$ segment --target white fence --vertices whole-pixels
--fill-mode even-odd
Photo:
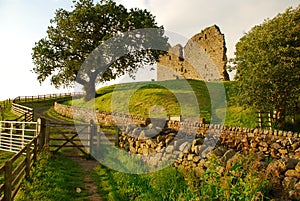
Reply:
[[[12,103],[12,108],[11,108],[14,114],[15,114],[20,117],[19,118],[15,120],[19,121],[22,121],[29,122],[33,121],[33,118],[34,112],[32,108],[21,105],[20,104]]]
[[[13,152],[16,153],[26,146],[26,144],[30,142],[34,137],[38,135],[40,127],[40,123],[38,122],[28,122],[8,121],[0,121],[0,150],[5,151]]]

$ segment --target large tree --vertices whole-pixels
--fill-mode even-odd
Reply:
[[[275,119],[280,127],[282,127],[286,116],[291,114],[299,110],[300,82],[300,6],[294,9],[290,8],[281,14],[278,14],[275,18],[266,20],[260,25],[254,27],[240,39],[236,46],[235,58],[235,62],[237,69],[237,74],[236,78],[238,82],[239,100],[242,104],[253,106],[259,110],[276,112],[277,115]]]
[[[136,9],[127,10],[124,6],[117,4],[110,0],[103,0],[96,4],[91,0],[79,0],[74,2],[73,11],[68,11],[60,8],[56,11],[54,19],[49,20],[51,24],[48,28],[46,37],[37,42],[33,48],[32,58],[35,65],[33,71],[38,75],[37,79],[42,83],[47,77],[51,77],[51,83],[57,87],[62,86],[71,86],[76,82],[84,86],[86,93],[85,100],[89,100],[95,97],[95,83],[111,80],[127,72],[133,74],[140,67],[146,64],[151,64],[158,60],[161,50],[167,50],[167,38],[163,37],[164,32],[162,27],[158,27],[154,16],[146,10]],[[144,31],[149,29],[152,31]]]

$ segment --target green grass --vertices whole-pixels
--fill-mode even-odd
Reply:
[[[196,201],[209,200],[213,201],[234,200],[269,200],[268,195],[270,191],[271,187],[270,183],[262,172],[253,168],[253,164],[257,161],[251,156],[244,157],[246,158],[241,157],[230,165],[225,166],[223,175],[220,174],[219,170],[222,166],[215,158],[211,158],[206,164],[207,170],[197,179],[191,171],[183,171],[172,167],[168,167],[159,171],[147,174],[136,175],[119,172],[109,169],[103,166],[99,166],[95,171],[94,176],[99,184],[99,193],[102,193],[103,200],[112,201],[130,200],[141,201],[146,201],[150,200],[159,201],[173,201],[177,200]]]
[[[18,104],[19,104],[35,109],[33,108],[49,107],[54,105],[54,102],[60,102],[67,101],[72,99],[72,97],[64,97],[62,98],[51,99],[45,100],[37,100],[25,102],[18,102]]]
[[[0,151],[0,166],[4,165],[5,162],[12,157],[15,153],[12,153],[4,151]]]
[[[13,120],[17,118],[18,116],[14,114],[11,110],[11,103],[7,104],[5,104],[4,103],[4,101],[1,102],[0,100],[0,106],[4,107],[4,104],[5,106],[4,117],[4,119],[1,114],[0,112],[0,121],[11,120]]]
[[[18,194],[16,200],[21,201],[41,201],[39,200],[48,201],[72,201],[76,200],[83,201],[88,199],[86,197],[90,194],[83,187],[83,180],[84,172],[77,163],[63,156],[59,155],[50,156],[45,154],[39,159],[38,164],[32,173],[30,179],[24,182],[20,192]],[[80,193],[76,193],[76,188],[80,188],[84,190]]]
[[[168,115],[177,116],[181,115],[186,118],[193,117],[200,117],[205,118],[207,123],[214,122],[224,122],[225,117],[225,125],[229,126],[252,127],[257,127],[254,110],[250,108],[244,109],[236,104],[234,86],[235,82],[211,82],[207,83],[197,80],[168,80],[170,81],[148,82],[126,83],[104,87],[97,90],[97,98],[85,103],[82,98],[74,101],[66,101],[65,104],[81,107],[92,108],[107,112],[112,111],[145,117],[167,117]]]

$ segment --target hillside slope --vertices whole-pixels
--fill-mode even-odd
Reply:
[[[225,124],[231,126],[236,126],[251,127],[255,126],[255,118],[251,109],[243,110],[243,108],[236,106],[232,100],[234,96],[233,88],[234,82],[213,82],[205,83],[204,81],[194,80],[168,80],[170,81],[148,82],[144,82],[126,83],[104,87],[97,90],[97,98],[85,103],[82,99],[72,101],[74,106],[90,108],[94,108],[103,111],[111,111],[146,117],[167,117],[168,115],[175,116],[181,115],[186,118],[197,117],[205,118],[207,122],[220,122],[226,114],[226,120]],[[66,104],[71,105],[71,101],[66,102]]]

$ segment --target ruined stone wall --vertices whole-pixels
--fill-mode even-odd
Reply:
[[[229,80],[229,77],[225,68],[227,60],[226,55],[226,50],[224,34],[221,33],[219,28],[215,25],[204,30],[200,33],[192,37],[187,43],[184,48],[180,44],[176,45],[169,50],[168,54],[161,56],[159,61],[157,65],[157,80],[184,79],[194,79],[210,81]]]

